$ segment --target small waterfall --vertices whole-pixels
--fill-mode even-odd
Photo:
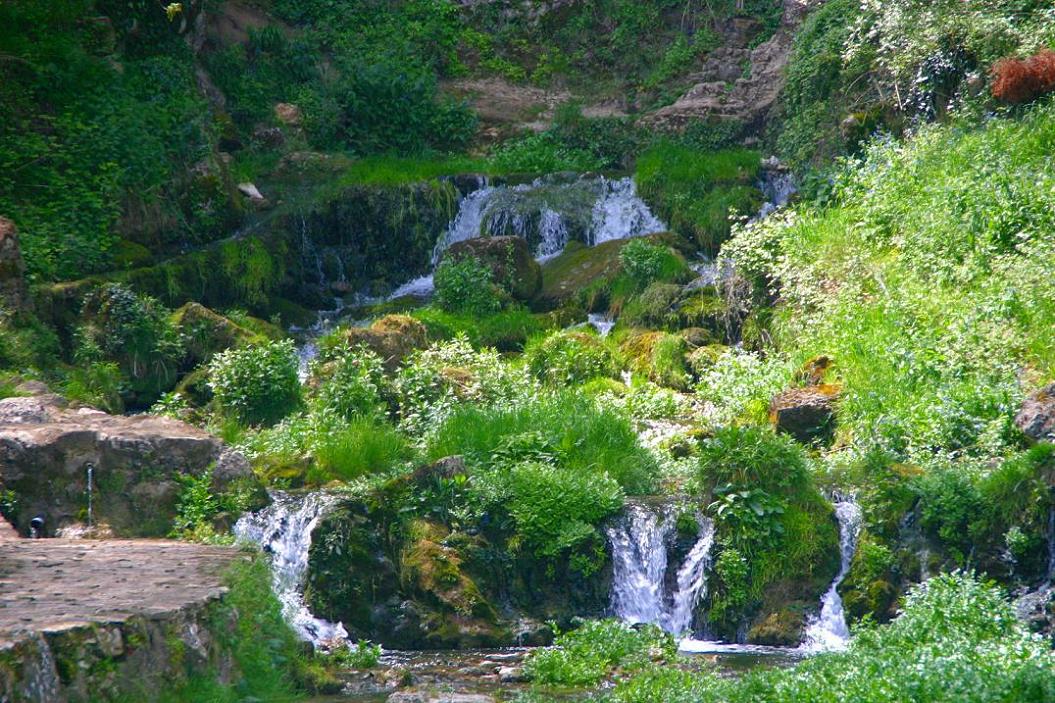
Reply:
[[[591,245],[666,231],[667,227],[652,213],[648,206],[637,194],[636,183],[633,178],[626,177],[617,180],[601,179],[601,195],[593,206],[590,239]]]
[[[604,314],[598,313],[590,313],[588,316],[588,324],[594,328],[602,338],[606,338],[617,323],[614,319]]]
[[[780,164],[779,160],[774,158],[766,160],[763,164],[762,176],[758,184],[763,193],[765,201],[755,219],[762,219],[783,207],[797,191],[794,175]]]
[[[301,638],[312,643],[316,647],[325,647],[347,639],[347,632],[341,623],[336,624],[314,617],[304,602],[302,590],[307,572],[312,532],[320,520],[337,500],[336,496],[320,492],[301,494],[293,494],[275,491],[270,506],[254,514],[243,516],[234,527],[234,533],[239,539],[258,544],[271,560],[274,591],[282,604],[284,616]]]
[[[714,531],[713,522],[701,518],[698,539],[678,570],[672,589],[668,584],[668,553],[676,525],[674,505],[650,506],[639,503],[628,503],[624,514],[605,530],[612,548],[614,569],[613,578],[612,609],[617,616],[631,624],[646,623],[655,624],[674,634],[683,634],[691,629],[693,611],[705,594]]]
[[[326,278],[323,266],[322,257],[314,241],[311,237],[306,217],[302,213],[299,218],[301,237],[301,254],[305,269],[314,268],[317,276],[317,282],[320,286],[324,286],[326,282]]]
[[[87,527],[90,532],[93,527],[93,489],[94,465],[90,462],[86,463],[87,499]]]
[[[453,244],[482,236],[511,234],[528,240],[534,248],[536,258],[543,262],[559,255],[574,235],[591,245],[666,231],[666,225],[656,217],[638,195],[633,177],[610,179],[602,177],[584,176],[571,181],[561,181],[555,177],[543,177],[527,184],[494,186],[482,180],[480,187],[460,200],[457,213],[435,246],[432,257],[433,269],[440,261],[445,251]],[[389,300],[407,296],[428,297],[434,290],[433,275],[429,274],[404,283],[390,295]]]
[[[843,608],[843,604],[837,589],[850,570],[862,524],[863,516],[860,506],[853,499],[844,499],[835,503],[835,513],[839,524],[841,564],[838,574],[828,590],[823,596],[821,613],[808,624],[802,648],[807,651],[823,651],[844,649],[850,635]]]

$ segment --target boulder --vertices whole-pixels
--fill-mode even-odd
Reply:
[[[534,258],[525,239],[513,236],[498,236],[496,237],[482,237],[455,243],[445,252],[444,259],[456,262],[472,258],[492,271],[495,282],[502,286],[515,298],[522,301],[531,300],[542,288],[542,273],[541,266]]]
[[[1050,442],[1055,441],[1055,383],[1051,383],[1033,394],[1024,401],[1015,419],[1015,424],[1030,440],[1038,442]]]
[[[283,124],[291,126],[299,126],[303,118],[302,112],[299,106],[289,103],[277,103],[274,108],[274,113],[277,120]]]
[[[413,350],[426,348],[428,342],[426,329],[422,323],[411,317],[404,315],[388,315],[377,320],[368,328],[355,327],[346,329],[341,332],[342,342],[352,348],[363,346],[378,354],[389,371],[399,368]]]
[[[834,425],[834,406],[839,394],[839,387],[831,384],[791,389],[783,392],[774,397],[770,405],[769,412],[770,421],[777,431],[789,434],[799,441],[808,442],[824,438],[830,435]]]
[[[210,360],[213,355],[230,348],[239,347],[266,340],[266,336],[246,328],[231,320],[196,302],[192,302],[184,305],[173,313],[172,320],[186,341],[187,362],[193,367]]]
[[[25,267],[20,248],[18,232],[14,222],[4,217],[0,217],[0,311],[15,312],[23,310],[26,304],[27,296],[27,291],[25,279]]]
[[[214,492],[251,490],[259,503],[267,500],[247,461],[210,434],[175,419],[146,415],[116,416],[89,409],[70,409],[57,396],[45,395],[0,399],[0,491],[12,491],[18,508],[10,517],[21,534],[28,534],[29,523],[36,515],[44,516],[46,536],[87,521],[88,469],[92,469],[92,514],[94,525],[106,525],[117,537],[160,536],[168,533],[174,520],[182,475],[200,476],[211,471]]]

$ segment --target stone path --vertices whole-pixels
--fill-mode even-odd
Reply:
[[[133,615],[155,617],[178,611],[188,606],[221,597],[225,591],[220,578],[222,571],[238,554],[237,549],[166,541],[20,539],[0,541],[0,647],[12,643],[17,633],[62,631],[91,623],[123,622]]]

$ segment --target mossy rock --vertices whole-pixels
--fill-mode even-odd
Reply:
[[[139,268],[149,266],[154,263],[154,256],[146,246],[137,242],[122,239],[117,241],[111,249],[111,254],[114,268],[121,270]]]
[[[687,363],[688,344],[683,337],[665,332],[628,332],[620,344],[620,350],[631,370],[647,377],[655,383],[678,390],[688,390],[692,379]]]
[[[747,641],[752,644],[775,646],[794,647],[801,643],[805,626],[805,616],[800,608],[786,607],[774,612],[767,613],[755,621],[748,632]]]
[[[727,346],[719,344],[711,344],[696,349],[690,352],[687,357],[687,361],[695,376],[698,378],[711,369],[720,358],[731,349]]]
[[[388,315],[376,321],[368,328],[351,327],[343,329],[327,340],[328,345],[338,344],[352,348],[364,346],[380,356],[389,372],[397,369],[413,351],[425,348],[428,344],[428,333],[426,327],[419,321],[407,315]]]
[[[189,364],[194,367],[207,362],[217,353],[232,348],[242,347],[267,340],[270,336],[249,329],[220,314],[197,303],[192,302],[184,305],[172,314],[172,321],[186,340],[186,351]],[[269,327],[268,323],[257,321]]]
[[[526,240],[513,236],[500,237],[481,237],[456,243],[444,254],[444,260],[458,262],[467,259],[471,259],[481,264],[491,271],[494,281],[508,292],[514,299],[525,302],[531,300],[542,288],[542,270],[529,249]]]
[[[642,292],[626,301],[620,313],[620,322],[630,326],[676,331],[690,328],[707,330],[715,340],[725,337],[725,320],[726,304],[712,287],[698,288],[689,288],[669,283],[653,283]]]
[[[545,263],[542,268],[542,289],[533,302],[533,306],[541,310],[551,310],[574,298],[591,284],[616,276],[620,269],[619,253],[626,241],[616,240],[589,247],[579,242],[570,242],[562,254]]]

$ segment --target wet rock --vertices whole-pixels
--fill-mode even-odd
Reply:
[[[250,205],[258,209],[264,209],[270,205],[267,200],[259,190],[253,183],[247,182],[245,183],[239,183],[237,186],[238,191],[248,199]]]
[[[477,261],[492,271],[494,281],[505,288],[514,298],[526,302],[538,293],[542,285],[542,276],[541,267],[534,258],[525,239],[513,236],[499,236],[497,237],[482,237],[453,244],[445,253],[444,260],[457,262],[469,258]]]
[[[747,640],[751,644],[774,646],[797,646],[802,640],[805,624],[805,619],[802,612],[786,608],[761,617],[749,630]]]
[[[182,474],[198,476],[213,470],[213,488],[219,492],[236,489],[255,492],[258,504],[267,499],[245,459],[229,450],[220,440],[197,428],[172,419],[147,415],[116,416],[92,410],[68,408],[53,395],[0,399],[0,489],[13,491],[17,498],[18,512],[10,516],[21,533],[28,534],[29,522],[36,515],[45,515],[47,535],[86,520],[88,479],[87,468],[92,465],[93,511],[95,524],[107,524],[116,536],[164,536],[172,527]]]
[[[839,394],[839,387],[834,385],[820,385],[784,391],[772,399],[769,410],[770,421],[777,431],[789,434],[799,441],[808,442],[824,438],[830,435],[834,424],[834,406]]]
[[[286,138],[281,128],[262,125],[254,129],[253,134],[254,141],[268,148],[278,148],[285,144]]]
[[[1055,383],[1051,383],[1032,395],[1024,401],[1015,419],[1016,426],[1031,440],[1039,442],[1050,442],[1055,441]]]
[[[4,217],[0,217],[0,314],[20,311],[25,309],[27,292],[25,277],[25,267],[20,248],[18,232],[14,222]]]
[[[500,667],[497,672],[500,682],[505,683],[521,683],[528,680],[522,667]]]

